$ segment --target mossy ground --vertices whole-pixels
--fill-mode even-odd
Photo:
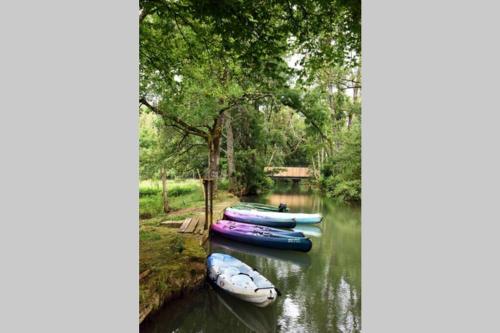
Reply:
[[[140,255],[139,270],[144,276],[140,282],[140,307],[141,319],[151,312],[156,310],[162,305],[164,301],[179,295],[183,292],[199,285],[204,279],[206,270],[205,263],[206,254],[200,243],[198,238],[192,235],[180,235],[176,229],[147,225],[142,225],[140,229]]]
[[[206,252],[200,243],[200,235],[178,233],[178,229],[161,226],[160,222],[167,220],[180,220],[204,213],[204,200],[194,202],[185,200],[190,203],[168,214],[159,213],[152,218],[140,220],[140,241],[139,270],[141,275],[140,282],[140,321],[162,306],[163,303],[186,292],[198,287],[204,282],[206,271]],[[214,201],[214,219],[218,218],[224,208],[238,201],[238,198],[225,191],[220,191]],[[188,192],[178,196],[179,200],[184,196],[193,195]]]

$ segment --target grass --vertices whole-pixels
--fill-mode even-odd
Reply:
[[[161,183],[148,181],[140,183],[140,227],[139,231],[140,247],[140,259],[139,263],[140,273],[145,275],[140,281],[140,318],[142,319],[152,312],[158,309],[162,304],[185,291],[189,290],[203,283],[206,271],[205,259],[207,254],[200,244],[199,235],[185,234],[178,233],[176,229],[160,226],[160,222],[166,220],[182,220],[204,212],[204,197],[202,187],[198,180],[190,180],[176,181],[169,180],[167,185],[169,190],[169,202],[171,210],[168,214],[163,213],[161,190]],[[214,212],[237,202],[238,198],[219,187],[220,191],[214,201]],[[217,214],[221,214],[221,210]]]
[[[171,220],[181,220],[189,216],[189,214],[175,214],[176,211],[205,205],[204,204],[204,194],[201,182],[196,179],[189,179],[185,180],[167,180],[167,190],[169,205],[169,212],[174,214],[167,214]],[[139,191],[139,213],[141,219],[148,219],[159,216],[166,216],[163,211],[163,201],[161,191],[161,181],[146,180],[140,182]],[[227,194],[226,190],[228,185],[227,180],[221,180],[219,183],[219,192],[218,196],[223,199]]]
[[[182,236],[174,229],[167,228],[148,225],[140,225],[140,254],[139,269],[141,273],[147,273],[140,283],[140,310],[141,314],[156,310],[162,305],[164,301],[198,284],[204,280],[205,272],[205,265],[206,251],[200,246],[198,238],[187,235]]]
[[[199,180],[193,179],[189,179],[187,180],[167,180],[167,192],[169,203],[169,209],[173,212],[185,208],[196,206],[204,202],[204,198],[202,186]],[[150,218],[164,214],[163,211],[163,204],[161,191],[161,182],[159,181],[145,180],[147,181],[141,181],[139,188],[139,213],[141,219]]]
[[[201,181],[197,179],[173,179],[175,180],[167,179],[167,187],[169,191],[175,190],[180,188],[185,189],[193,189],[198,188],[201,190],[202,186]],[[162,185],[160,180],[141,180],[139,186],[140,191],[147,190],[147,189],[152,190],[150,189],[157,190],[160,194]]]

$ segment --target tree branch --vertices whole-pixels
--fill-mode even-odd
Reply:
[[[178,117],[164,113],[158,108],[152,105],[142,96],[139,101],[139,102],[147,107],[153,112],[159,115],[165,119],[171,122],[173,126],[178,128],[187,133],[200,137],[207,138],[208,134],[204,131],[196,127],[190,125]]]

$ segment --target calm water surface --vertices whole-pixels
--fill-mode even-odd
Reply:
[[[277,205],[281,202],[286,202],[292,212],[321,212],[324,218],[321,224],[316,226],[300,226],[296,227],[313,240],[312,250],[307,253],[262,248],[219,238],[212,238],[209,244],[209,251],[230,254],[255,268],[275,284],[282,294],[276,302],[265,308],[259,308],[215,290],[208,286],[189,296],[169,304],[141,326],[141,332],[226,332],[230,333],[245,332],[361,332],[361,220],[360,209],[336,205],[330,199],[313,194],[287,191],[283,193],[274,193],[260,197],[247,199],[246,201],[259,201]]]

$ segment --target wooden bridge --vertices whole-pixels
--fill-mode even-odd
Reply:
[[[280,179],[289,179],[294,181],[298,181],[302,179],[307,179],[312,177],[312,173],[310,169],[306,167],[265,167],[265,171],[271,178]]]

